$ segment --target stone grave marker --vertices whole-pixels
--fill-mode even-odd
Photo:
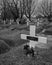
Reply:
[[[21,35],[21,39],[29,40],[28,46],[29,45],[31,49],[31,47],[35,48],[37,44],[41,43],[42,44],[47,44],[47,38],[45,37],[40,36],[36,36],[36,26],[34,25],[30,25],[30,35],[22,34]]]

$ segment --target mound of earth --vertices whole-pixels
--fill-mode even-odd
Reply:
[[[8,46],[5,41],[1,40],[0,41],[0,54],[6,53],[6,52],[10,50],[9,44]]]

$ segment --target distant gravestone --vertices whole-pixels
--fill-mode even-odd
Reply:
[[[16,21],[17,23],[18,25],[20,20],[18,17]]]
[[[6,19],[6,24],[9,24],[9,19]]]
[[[5,19],[4,21],[3,21],[5,25],[6,23]]]
[[[10,24],[14,23],[14,19],[10,19]]]
[[[35,34],[36,30],[36,26],[34,25],[30,25],[30,35],[22,34],[21,35],[21,39],[25,39],[31,41],[28,43],[31,49],[31,47],[35,48],[36,45],[40,43],[43,44],[41,43],[46,44],[47,44],[47,38],[46,37],[36,36],[35,37],[36,33]]]
[[[27,17],[27,26],[29,26],[30,21]]]
[[[27,26],[29,26],[29,22],[30,22],[29,18],[27,18],[25,14],[24,14],[21,20],[21,24],[27,24]],[[19,23],[20,23],[20,22],[19,21]]]

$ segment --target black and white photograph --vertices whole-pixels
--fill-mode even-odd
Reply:
[[[0,0],[0,65],[52,65],[52,0]]]

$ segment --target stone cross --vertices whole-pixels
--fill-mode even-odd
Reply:
[[[35,48],[36,45],[40,43],[42,43],[46,44],[47,42],[47,38],[45,37],[38,36],[34,35],[36,34],[36,26],[34,25],[30,25],[30,35],[22,34],[21,35],[21,39],[29,40],[29,43],[28,43],[30,47],[31,49],[31,47]]]

